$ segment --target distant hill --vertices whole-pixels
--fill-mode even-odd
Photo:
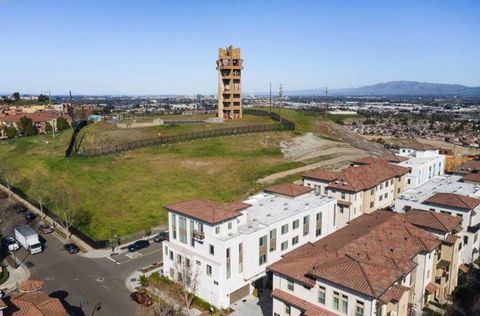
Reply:
[[[393,81],[354,88],[329,90],[329,95],[340,96],[459,96],[463,97],[472,96],[480,96],[480,87],[472,87],[456,84],[444,84],[409,81]],[[305,90],[298,90],[286,91],[286,95],[325,95],[325,89],[307,89]]]

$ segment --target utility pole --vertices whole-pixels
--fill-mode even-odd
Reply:
[[[272,107],[272,84],[270,81],[270,88],[269,103],[270,108],[269,111],[271,115]]]
[[[280,127],[282,130],[282,116],[283,100],[283,84],[280,84],[279,91],[280,108],[279,110],[280,120]]]

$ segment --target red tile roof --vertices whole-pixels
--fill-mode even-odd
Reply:
[[[166,208],[171,211],[183,214],[211,224],[215,224],[241,215],[240,211],[249,207],[251,205],[241,202],[228,203],[224,204],[201,199],[195,199],[179,203],[167,205]]]
[[[326,182],[330,182],[336,180],[340,175],[341,177],[341,172],[331,171],[322,169],[320,170],[314,171],[304,175],[305,178],[309,178]]]
[[[345,169],[340,172],[330,172],[323,170],[317,171],[304,175],[305,178],[324,181],[329,183],[328,187],[330,188],[352,192],[357,192],[370,189],[391,178],[402,176],[409,172],[411,168],[407,168],[390,164],[385,161],[378,158],[371,158],[371,161],[378,161],[374,164],[368,164],[357,166],[352,166]]]
[[[306,186],[289,183],[282,183],[284,184],[280,184],[268,187],[269,188],[264,189],[265,192],[271,193],[275,193],[284,195],[292,197],[296,197],[312,191],[315,189]]]
[[[435,283],[430,282],[426,285],[426,289],[429,293],[434,294],[435,294],[435,293],[437,289],[437,285],[433,284]]]
[[[12,316],[39,316],[43,315],[47,316],[66,316],[68,315],[64,307],[59,299],[50,297],[42,291],[36,291],[38,292],[23,293],[13,294],[11,297],[11,302],[13,306],[12,311]]]
[[[32,113],[22,113],[11,115],[6,115],[0,116],[0,122],[4,121],[5,122],[15,122],[15,123],[19,122],[21,118],[26,117],[32,119],[32,121],[36,123],[50,121],[59,117],[60,116],[67,118],[67,116],[59,115],[58,113],[48,112],[36,112]]]
[[[446,237],[444,242],[447,244],[454,245],[456,242],[460,237],[455,234],[450,234]]]
[[[393,302],[399,302],[405,292],[410,290],[411,289],[407,287],[399,284],[396,284],[389,288],[379,299],[386,304],[386,303]]]
[[[329,311],[316,305],[311,303],[291,294],[279,289],[274,289],[272,292],[272,297],[298,309],[304,313],[301,315],[310,316],[337,316],[337,314]]]
[[[461,224],[462,222],[462,217],[453,216],[446,214],[438,213],[431,211],[421,210],[417,209],[413,209],[405,213],[407,221],[416,226],[423,228],[431,229],[439,231],[446,233],[454,231],[458,232],[462,230]]]
[[[439,149],[435,147],[434,146],[418,142],[419,141],[413,140],[415,141],[404,142],[404,143],[399,145],[400,148],[405,148],[417,150],[419,151],[434,150]]]
[[[464,181],[475,182],[480,183],[480,173],[470,173],[466,175],[463,178]]]
[[[411,260],[419,253],[425,251],[430,252],[440,245],[441,241],[432,234],[409,223],[403,214],[380,210],[369,214],[364,214],[352,221],[346,226],[314,243],[304,245],[284,255],[283,259],[269,266],[270,270],[303,283],[308,286],[315,286],[315,279],[319,278],[378,299],[383,294],[402,277],[411,272],[417,264]]]
[[[480,160],[470,160],[455,168],[453,171],[455,173],[467,174],[472,172],[473,171],[478,170],[476,171],[480,170]]]
[[[394,163],[398,163],[410,159],[407,157],[392,154],[388,154],[378,157],[370,156],[361,158],[359,159],[352,160],[352,163],[355,164],[364,165],[382,163],[387,163],[389,162]]]
[[[347,207],[351,206],[352,203],[351,202],[339,199],[338,198],[337,203],[338,205]]]
[[[480,203],[480,199],[474,198],[467,196],[458,194],[450,193],[437,193],[423,202],[426,204],[433,204],[459,208],[467,210],[472,210],[477,207]]]

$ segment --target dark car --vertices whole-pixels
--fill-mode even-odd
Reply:
[[[38,224],[38,228],[41,229],[39,230],[45,234],[48,234],[53,233],[54,230],[53,229],[49,224],[41,222],[41,223]]]
[[[148,247],[150,244],[148,240],[139,240],[129,245],[128,248],[129,251],[132,252]]]
[[[36,217],[36,215],[32,212],[27,210],[24,214],[25,218],[25,219],[30,221],[35,219]]]
[[[153,241],[158,243],[169,239],[169,235],[168,232],[161,232],[157,234],[153,239]]]
[[[73,243],[69,243],[64,245],[64,249],[71,254],[74,254],[79,252],[80,250],[78,246]]]

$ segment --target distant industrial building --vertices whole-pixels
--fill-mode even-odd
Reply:
[[[234,48],[232,45],[227,48],[219,48],[217,64],[218,76],[218,117],[225,119],[238,119],[242,117],[241,83],[241,71],[243,68],[243,61],[240,57],[240,48]]]

